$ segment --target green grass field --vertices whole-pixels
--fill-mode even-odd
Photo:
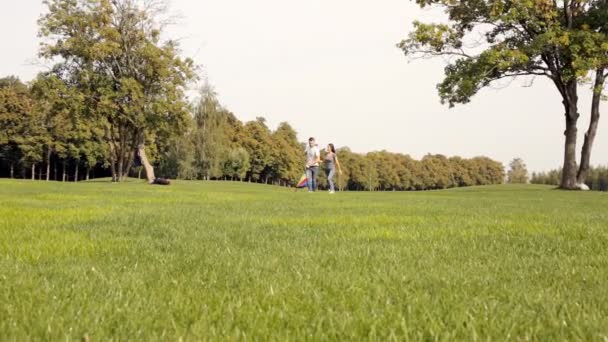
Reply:
[[[79,340],[86,336],[92,340],[198,340],[202,339],[277,340],[349,340],[353,339],[406,340],[608,340],[608,194],[593,192],[563,192],[540,186],[500,186],[411,193],[308,193],[267,186],[235,183],[177,182],[170,187],[150,186],[137,182],[114,184],[103,182],[68,184],[0,180],[0,340]]]

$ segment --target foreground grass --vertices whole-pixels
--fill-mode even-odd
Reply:
[[[308,339],[321,339],[530,340],[608,340],[608,194],[560,192],[537,186],[503,186],[414,193],[369,193],[311,194],[249,184],[179,182],[169,187],[150,186],[137,182],[122,184],[96,183],[65,184],[12,181],[0,181],[0,340],[48,339],[75,340],[87,335],[91,340]]]

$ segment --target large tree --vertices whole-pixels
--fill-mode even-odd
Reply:
[[[187,85],[195,76],[192,60],[179,57],[178,44],[172,40],[163,40],[163,28],[165,23],[162,19],[162,1],[127,0],[45,0],[49,12],[40,19],[40,35],[46,39],[41,49],[41,55],[50,59],[59,59],[53,72],[67,84],[78,89],[84,97],[89,119],[103,122],[105,129],[105,138],[109,147],[109,157],[113,180],[119,181],[127,176],[136,155],[142,159],[149,182],[155,180],[154,171],[145,153],[145,145],[155,142],[157,136],[168,136],[181,133],[189,111],[184,93]]]
[[[200,173],[199,177],[205,179],[220,178],[222,175],[223,167],[228,155],[230,149],[229,122],[229,113],[220,105],[216,94],[211,86],[205,85],[200,92],[200,99],[198,103],[195,107],[194,116],[195,129],[193,133],[193,141],[195,153],[195,164]]]
[[[449,63],[445,70],[445,79],[437,86],[442,101],[452,106],[459,103],[466,103],[481,89],[501,79],[523,76],[548,78],[554,85],[561,96],[565,115],[565,141],[564,160],[561,187],[565,189],[574,189],[584,180],[589,168],[592,147],[599,119],[599,106],[608,72],[608,0],[475,0],[471,1],[447,0],[415,0],[422,7],[429,6],[443,8],[448,16],[447,22],[430,24],[415,22],[413,32],[398,45],[407,55],[429,57],[440,56],[449,57]],[[576,156],[577,122],[579,115],[579,84],[591,82],[593,90],[590,126],[586,133],[581,155],[580,167],[577,168]]]
[[[247,122],[243,127],[242,147],[246,150],[250,158],[250,168],[247,173],[248,180],[256,182],[262,181],[267,182],[268,178],[271,174],[269,171],[273,169],[274,162],[273,157],[273,148],[271,132],[266,123],[264,117],[257,117],[255,120]]]
[[[278,179],[279,183],[292,184],[296,182],[303,172],[302,149],[297,139],[297,132],[286,122],[281,122],[272,135],[272,140],[273,142],[271,150],[273,154],[272,159],[274,162],[274,173]]]

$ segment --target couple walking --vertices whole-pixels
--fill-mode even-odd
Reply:
[[[307,156],[306,167],[306,175],[309,192],[313,192],[316,191],[318,186],[317,181],[319,171],[319,167],[321,163],[321,154],[317,144],[316,144],[315,139],[310,137],[305,151]],[[341,176],[342,172],[341,167],[338,160],[334,145],[330,143],[326,148],[323,162],[329,186],[329,191],[332,195],[335,191],[335,185],[334,180],[336,169]]]

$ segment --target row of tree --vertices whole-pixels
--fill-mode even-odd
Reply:
[[[161,174],[167,178],[198,179],[208,180],[213,179],[246,180],[252,182],[272,183],[280,185],[292,184],[300,174],[303,156],[303,149],[297,138],[297,133],[288,123],[282,122],[274,132],[268,127],[264,118],[260,117],[255,120],[244,123],[237,119],[235,115],[221,105],[211,87],[206,86],[202,89],[200,99],[195,107],[187,128],[183,134],[171,137],[167,148],[158,156],[157,163]]]
[[[70,90],[64,83],[54,76],[41,75],[28,86],[24,84],[14,77],[0,78],[0,135],[0,157],[10,176],[15,177],[16,172],[24,178],[27,173],[33,180],[36,176],[47,180],[51,179],[51,171],[55,173],[53,179],[68,180],[67,168],[74,164],[74,179],[80,179],[78,171],[82,169],[86,170],[84,177],[88,178],[91,169],[101,163],[107,166],[108,154],[108,147],[104,140],[103,126],[78,114],[80,104],[78,98],[67,94]],[[61,175],[56,171],[59,163]]]
[[[215,180],[236,180],[293,186],[303,172],[304,159],[303,144],[298,141],[296,131],[285,121],[274,130],[270,129],[263,118],[244,123],[221,105],[211,87],[207,86],[202,89],[200,99],[192,107],[192,114],[182,118],[182,130],[166,135],[148,144],[148,154],[151,162],[162,176],[169,178]],[[0,169],[5,169],[5,175],[42,179],[69,180],[87,179],[93,170],[104,176],[104,170],[111,168],[114,146],[104,139],[104,126],[77,114],[80,110],[77,96],[69,95],[70,89],[55,76],[41,75],[28,86],[13,77],[0,80],[0,122],[4,128],[0,145]],[[504,173],[502,164],[485,157],[467,159],[430,154],[418,161],[406,155],[383,151],[364,154],[354,153],[345,147],[338,150],[344,173],[338,178],[339,187],[344,190],[420,190],[503,183]],[[118,169],[126,169],[125,174],[138,172],[136,154]],[[319,183],[326,184],[326,178],[322,172]]]
[[[174,137],[168,150],[158,157],[159,172],[168,178],[241,180],[288,186],[293,186],[304,172],[304,145],[298,141],[296,131],[286,122],[281,123],[275,131],[271,130],[262,117],[244,124],[221,105],[212,89],[208,86],[203,88],[200,99],[195,107],[192,122],[186,134]],[[355,153],[346,147],[337,150],[344,172],[338,178],[338,186],[344,190],[420,190],[503,183],[504,171],[502,164],[485,157],[466,159],[455,157],[450,158],[440,155],[427,155],[419,161],[405,155],[383,151],[364,154]],[[320,176],[321,188],[327,183],[323,171]]]
[[[585,183],[591,190],[604,191],[608,191],[608,167],[603,167],[591,167],[586,178]],[[562,172],[560,169],[557,169],[546,172],[533,173],[530,182],[533,184],[558,185],[562,176]]]
[[[304,146],[298,142],[295,130],[287,123],[281,123],[274,132],[267,127],[263,117],[243,124],[227,111],[207,112],[200,109],[214,106],[199,106],[195,116],[195,125],[189,133],[177,139],[170,150],[161,160],[161,172],[168,177],[188,179],[215,179],[242,180],[292,186],[304,172]],[[502,183],[504,179],[504,170],[502,164],[485,157],[466,159],[455,157],[448,158],[441,155],[427,155],[419,161],[405,155],[383,151],[364,154],[354,153],[347,146],[337,150],[343,173],[338,176],[338,186],[344,190],[415,190],[440,189],[463,186],[495,184]],[[323,189],[326,182],[326,175],[321,172],[319,181]],[[212,98],[207,96],[202,104],[208,104]],[[212,120],[203,120],[205,116],[212,117]]]
[[[363,154],[352,153],[348,148],[343,148],[338,151],[338,156],[343,166],[343,174],[338,177],[338,185],[341,189],[356,190],[380,190],[385,191],[394,190],[429,190],[480,185],[500,184],[504,182],[505,172],[502,164],[487,157],[477,157],[469,159],[428,154],[418,161],[407,155],[382,151]],[[320,183],[325,184],[326,176],[322,173]]]

